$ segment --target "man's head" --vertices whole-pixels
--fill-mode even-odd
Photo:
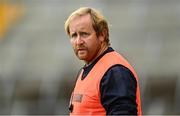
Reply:
[[[110,46],[109,37],[109,29],[108,24],[104,17],[100,12],[95,9],[87,7],[82,7],[78,9],[71,14],[68,18],[65,23],[65,29],[66,33],[70,36],[70,32],[69,27],[70,22],[75,18],[78,17],[88,14],[90,15],[92,22],[93,29],[95,30],[97,36],[97,38],[100,34],[105,33],[105,40],[108,46],[109,44]]]
[[[95,59],[102,53],[106,50],[109,45],[109,40],[108,27],[107,23],[101,14],[97,11],[93,9],[85,7],[84,7],[77,10],[70,15],[65,24],[65,29],[70,38],[70,41],[73,47],[75,53],[77,57],[81,60],[83,60],[88,64],[90,63]]]

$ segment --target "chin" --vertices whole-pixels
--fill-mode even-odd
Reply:
[[[77,57],[81,60],[85,60],[87,58],[79,56]]]
[[[78,53],[77,55],[79,59],[86,59],[87,57],[87,55],[86,54],[82,54]]]
[[[82,55],[78,55],[77,57],[81,60],[86,60],[88,58],[86,56]]]

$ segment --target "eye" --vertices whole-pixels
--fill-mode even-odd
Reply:
[[[86,32],[81,32],[80,35],[81,37],[85,38],[89,36],[90,34]]]
[[[72,39],[75,39],[77,37],[77,33],[73,33],[71,36]]]

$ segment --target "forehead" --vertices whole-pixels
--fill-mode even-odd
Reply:
[[[88,14],[84,14],[86,15],[78,16],[74,16],[71,20],[69,26],[70,31],[75,31],[77,29],[81,29],[92,28],[93,30],[92,24],[92,20],[90,15]]]

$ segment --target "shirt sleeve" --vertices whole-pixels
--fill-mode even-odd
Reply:
[[[137,115],[137,111],[136,96],[136,88],[137,84],[136,80],[131,71],[127,68],[121,65],[115,65],[108,70],[103,77],[100,83],[101,102],[106,111],[106,114],[109,115],[121,115],[119,114],[127,115],[134,114],[132,115]]]

